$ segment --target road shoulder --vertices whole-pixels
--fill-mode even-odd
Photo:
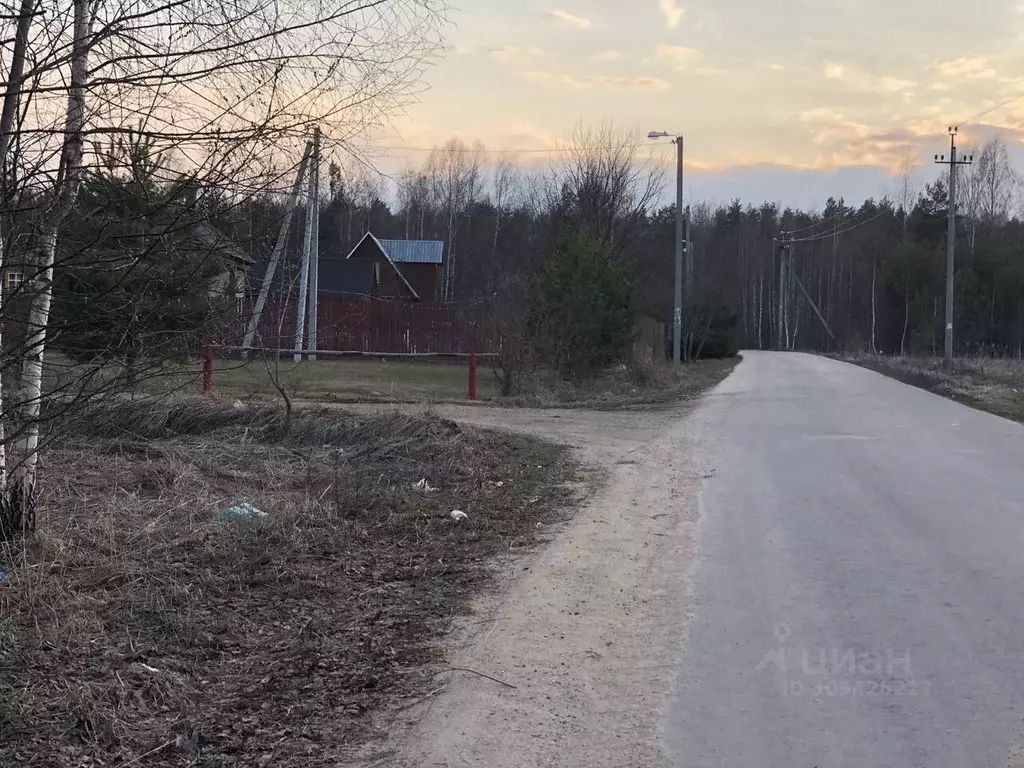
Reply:
[[[667,766],[660,727],[672,694],[691,606],[690,589],[700,515],[699,496],[704,479],[714,471],[708,450],[718,409],[704,403],[697,408],[644,416],[645,423],[630,432],[625,419],[640,420],[640,415],[586,414],[593,427],[561,421],[547,413],[533,426],[524,414],[513,428],[538,430],[544,437],[567,437],[582,450],[582,458],[605,469],[607,482],[546,549],[518,566],[523,571],[508,593],[485,600],[460,634],[465,643],[450,655],[451,670],[438,678],[445,689],[409,711],[397,733],[402,745],[400,764],[411,766]]]

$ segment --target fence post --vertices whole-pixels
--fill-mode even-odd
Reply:
[[[477,400],[477,362],[475,350],[471,348],[469,355],[469,370],[468,393],[469,400]]]
[[[213,379],[214,369],[212,345],[208,342],[205,347],[205,351],[203,369],[203,390],[205,394],[210,394],[213,390]]]

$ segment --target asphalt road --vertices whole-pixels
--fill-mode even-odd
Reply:
[[[665,734],[675,764],[687,768],[829,768],[843,766],[946,768],[1024,766],[1024,472],[1024,428],[847,364],[799,354],[747,353],[736,373],[711,396],[722,416],[713,453],[716,473],[704,486],[694,586],[696,606]]]

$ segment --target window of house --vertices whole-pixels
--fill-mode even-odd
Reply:
[[[4,289],[5,293],[11,293],[18,289],[24,281],[24,272],[20,269],[9,269],[4,271]]]

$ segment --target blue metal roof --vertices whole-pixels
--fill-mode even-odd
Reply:
[[[444,241],[438,241],[384,240],[380,240],[381,245],[395,263],[413,263],[442,264],[444,253]]]

